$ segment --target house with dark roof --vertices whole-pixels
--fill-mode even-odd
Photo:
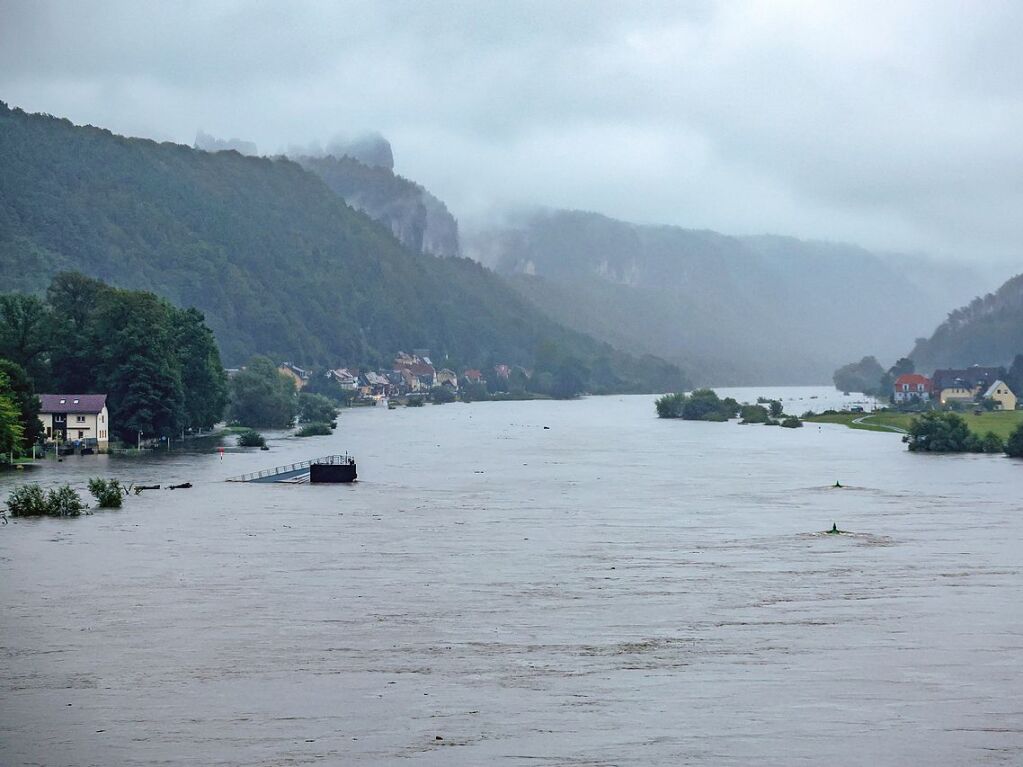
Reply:
[[[983,367],[975,365],[964,369],[942,369],[936,370],[932,377],[932,388],[933,396],[939,400],[942,405],[954,402],[966,403],[971,402],[984,393],[1000,377],[1001,369],[994,367]]]
[[[45,439],[49,443],[79,442],[83,445],[104,449],[108,446],[110,426],[105,394],[38,394],[41,405],[39,418],[44,428]]]

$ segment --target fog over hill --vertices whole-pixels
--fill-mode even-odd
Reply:
[[[565,324],[629,349],[652,350],[683,364],[702,382],[720,384],[778,384],[826,382],[842,361],[870,353],[893,359],[943,318],[950,304],[962,303],[985,288],[984,277],[968,267],[948,265],[918,257],[873,253],[857,246],[773,236],[737,237],[681,227],[637,225],[578,210],[525,213],[504,226],[475,232],[465,238],[464,251],[508,277],[524,296]]]

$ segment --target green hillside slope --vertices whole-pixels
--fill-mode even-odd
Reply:
[[[386,229],[348,206],[311,173],[289,160],[245,157],[233,152],[204,153],[184,146],[127,138],[45,115],[30,115],[0,104],[0,283],[4,290],[41,291],[56,271],[74,269],[120,287],[150,290],[180,306],[200,308],[218,338],[225,364],[237,364],[257,352],[308,364],[384,364],[399,348],[428,347],[436,357],[478,367],[496,361],[529,366],[539,345],[551,341],[567,354],[606,371],[610,364],[619,388],[660,389],[665,384],[650,377],[678,378],[680,373],[655,360],[639,363],[587,337],[557,325],[516,294],[499,277],[471,260],[422,258],[403,247]]]
[[[919,370],[927,371],[946,367],[959,368],[975,364],[996,366],[1007,365],[1018,354],[1023,353],[1023,273],[1007,281],[995,292],[974,300],[969,304],[950,313],[929,338],[919,340],[910,355]]]

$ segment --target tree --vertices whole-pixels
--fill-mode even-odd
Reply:
[[[1019,397],[1023,398],[1023,354],[1017,354],[1014,359],[1006,374],[1005,382],[1014,393]]]
[[[231,402],[228,415],[232,421],[255,427],[286,428],[291,426],[295,418],[296,406],[294,385],[290,379],[279,372],[273,362],[269,358],[257,356],[251,359],[245,369],[241,370],[230,382]]]
[[[1018,458],[1023,458],[1023,422],[1013,430],[1005,444],[1004,450],[1008,456]]]
[[[771,400],[769,403],[769,413],[771,417],[778,418],[782,416],[784,411],[783,406],[780,400]]]
[[[195,308],[181,310],[171,308],[170,313],[172,338],[180,365],[183,396],[184,425],[188,428],[209,429],[222,419],[228,400],[227,381],[214,335],[206,325],[204,315]]]
[[[40,402],[35,392],[32,379],[27,375],[23,367],[8,360],[0,359],[0,374],[6,376],[8,393],[19,412],[19,422],[23,428],[22,452],[29,453],[32,445],[40,441],[44,432],[44,428],[39,418]]]
[[[687,398],[684,393],[670,393],[662,396],[655,401],[655,407],[658,417],[663,418],[682,418],[683,410]]]
[[[95,386],[108,394],[112,427],[126,441],[132,441],[139,431],[150,436],[173,436],[185,426],[184,394],[181,382],[181,370],[170,325],[170,306],[150,293],[108,289],[100,294],[98,305],[89,324],[92,330],[93,356],[90,363],[98,368]]]
[[[833,376],[834,385],[838,390],[846,392],[860,392],[870,395],[880,393],[881,381],[885,374],[884,370],[873,356],[866,356],[856,363],[851,363],[836,370]]]
[[[45,353],[49,344],[49,322],[50,312],[42,301],[34,296],[14,294],[0,295],[0,356],[17,364],[37,380],[45,379],[46,358]]]
[[[64,272],[55,276],[47,290],[47,298],[53,313],[50,360],[50,366],[55,390],[80,393],[94,390],[96,379],[96,364],[92,320],[101,296],[112,289],[100,282],[78,273]]]
[[[6,375],[0,371],[0,462],[6,462],[11,455],[20,455],[23,447],[24,439],[24,428],[21,423],[21,412],[16,402],[14,392]]]
[[[971,433],[965,420],[959,415],[953,412],[929,411],[912,420],[907,437],[908,448],[912,451],[933,452],[966,452],[972,449],[975,438]]]
[[[297,396],[297,407],[298,419],[300,423],[331,423],[337,418],[337,408],[336,404],[323,395],[308,393],[302,391]]]

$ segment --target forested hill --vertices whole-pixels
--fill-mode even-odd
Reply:
[[[997,366],[1006,365],[1018,354],[1023,353],[1023,273],[1008,280],[996,292],[974,300],[969,304],[950,313],[929,338],[919,339],[910,356],[914,360],[917,370],[928,371],[942,367],[962,368],[973,364]]]
[[[563,353],[604,372],[608,387],[659,389],[667,385],[652,376],[678,379],[679,371],[649,359],[642,366],[600,343],[557,325],[507,287],[501,279],[471,260],[422,258],[402,246],[385,228],[349,207],[316,176],[289,160],[245,157],[235,152],[208,153],[179,145],[127,138],[46,115],[30,115],[0,103],[0,283],[5,291],[40,292],[58,270],[76,270],[119,287],[150,290],[180,306],[200,308],[217,337],[225,364],[237,365],[256,352],[308,364],[385,364],[397,350],[423,347],[470,367],[497,361],[530,366],[538,347],[555,345]]]
[[[402,243],[416,252],[438,256],[458,256],[460,252],[458,225],[444,203],[416,183],[395,174],[389,167],[368,165],[350,156],[339,157],[329,155],[320,157],[298,156],[292,159],[322,178],[326,184],[350,206],[365,213],[375,220],[385,224]]]
[[[699,382],[710,384],[795,384],[827,381],[842,360],[871,353],[893,358],[901,356],[913,338],[935,326],[951,302],[973,295],[983,282],[975,273],[895,256],[881,257],[854,246],[770,236],[738,237],[677,227],[636,225],[581,211],[551,211],[524,216],[503,228],[473,234],[463,239],[463,251],[511,278],[522,294],[558,321],[623,347],[652,350],[694,371]],[[916,274],[925,268],[927,280],[916,280]]]

